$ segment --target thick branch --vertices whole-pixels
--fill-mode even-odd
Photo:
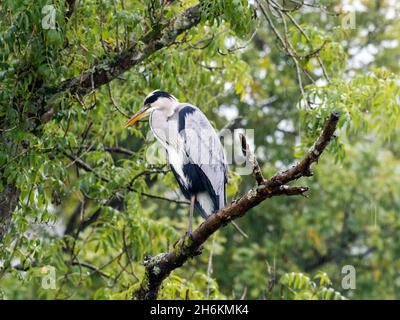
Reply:
[[[339,113],[335,111],[329,117],[321,134],[314,146],[308,153],[303,160],[289,170],[275,175],[270,179],[250,190],[239,199],[222,209],[202,223],[192,234],[192,239],[187,239],[183,245],[182,250],[178,247],[172,251],[148,258],[144,262],[146,271],[140,286],[134,294],[134,298],[139,299],[156,299],[161,285],[164,279],[175,269],[181,266],[190,258],[200,254],[203,243],[216,231],[231,221],[242,216],[251,209],[266,199],[274,196],[285,195],[300,195],[305,193],[309,189],[305,187],[291,187],[284,185],[303,176],[310,176],[310,167],[312,163],[316,162],[321,154],[325,149],[332,137],[336,128],[339,117]]]
[[[141,62],[160,49],[168,47],[173,44],[175,40],[178,36],[196,25],[200,22],[200,6],[196,5],[183,11],[180,15],[161,26],[161,30],[156,28],[141,38],[137,43],[145,43],[142,47],[136,44],[123,51],[110,60],[108,56],[99,59],[100,63],[84,72],[78,77],[66,80],[56,87],[46,89],[46,92],[51,94],[63,92],[68,92],[75,94],[84,95],[103,85],[108,83],[119,76],[123,73]]]

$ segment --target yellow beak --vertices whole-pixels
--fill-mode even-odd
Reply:
[[[141,118],[146,115],[147,115],[148,112],[145,112],[151,107],[148,105],[146,105],[139,111],[126,123],[125,128],[130,126],[136,122]]]

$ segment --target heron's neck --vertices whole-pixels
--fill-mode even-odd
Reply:
[[[164,99],[160,99],[153,104],[154,105],[156,106],[156,110],[157,110],[162,113],[167,117],[168,117],[172,116],[176,109],[179,104],[179,101],[175,99],[174,99],[162,98]]]

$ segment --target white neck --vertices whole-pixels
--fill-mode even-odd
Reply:
[[[155,109],[165,112],[171,115],[172,115],[176,107],[179,103],[179,102],[177,99],[173,98],[172,99],[166,98],[160,98],[158,99],[153,104],[152,102],[152,107]]]

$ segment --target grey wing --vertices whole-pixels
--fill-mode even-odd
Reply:
[[[217,198],[217,210],[226,206],[226,193],[225,186],[227,182],[227,166],[223,148],[218,136],[205,115],[197,107],[187,104],[179,108],[178,127],[179,132],[183,138],[185,151],[188,158],[191,163],[198,165],[201,170],[209,180]]]

